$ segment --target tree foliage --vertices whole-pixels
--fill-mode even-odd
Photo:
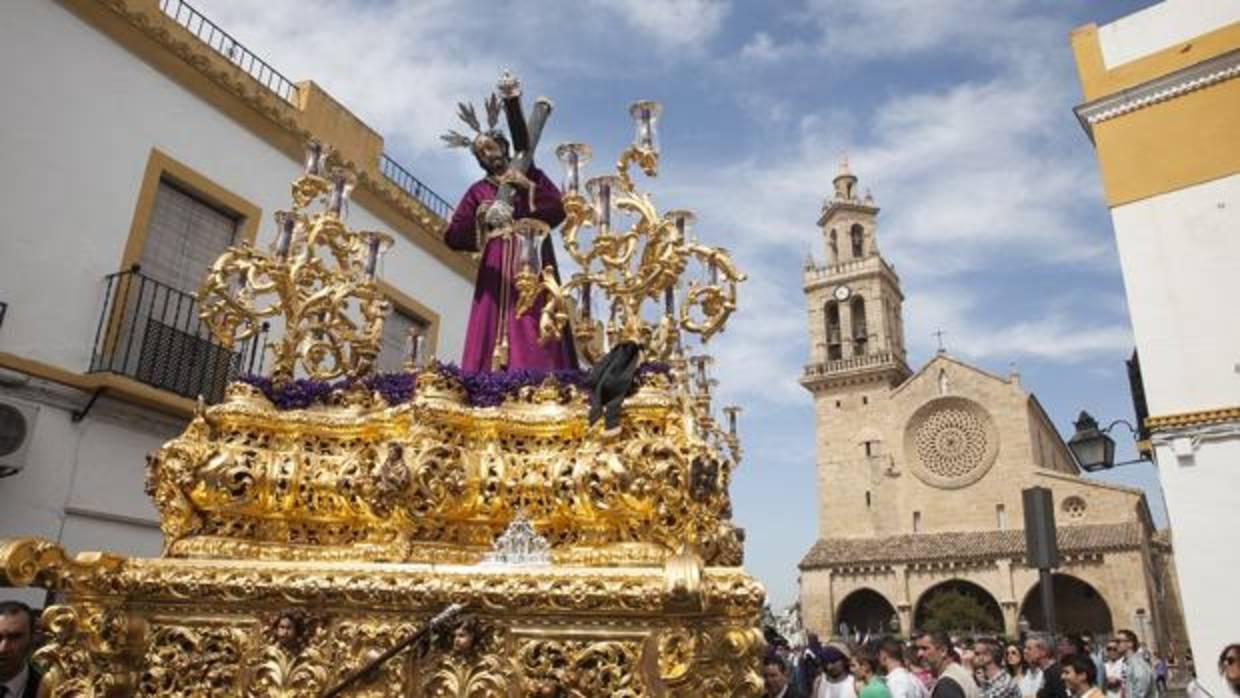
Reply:
[[[924,604],[923,617],[920,629],[926,631],[942,631],[997,632],[1001,630],[1001,623],[980,599],[972,594],[954,589],[947,589],[937,593]]]

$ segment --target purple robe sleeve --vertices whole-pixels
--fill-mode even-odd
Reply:
[[[458,204],[453,215],[444,232],[444,239],[447,245],[452,249],[460,251],[479,252],[475,217],[478,206],[489,197],[485,196],[486,181],[480,181],[471,186]]]

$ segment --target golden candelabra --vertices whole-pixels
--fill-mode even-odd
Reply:
[[[397,398],[360,379],[316,406],[282,406],[274,393],[300,375],[319,380],[372,375],[386,305],[374,277],[379,254],[391,240],[381,233],[350,231],[341,221],[352,178],[327,166],[327,150],[311,144],[306,173],[293,184],[293,210],[278,214],[275,243],[268,252],[242,244],[217,259],[200,291],[204,318],[223,342],[254,336],[264,319],[284,320],[271,386],[233,382],[220,405],[200,406],[186,430],[148,457],[146,488],[160,514],[163,556],[149,560],[95,552],[70,556],[57,544],[30,538],[0,540],[0,584],[45,587],[60,597],[42,616],[49,641],[36,654],[50,696],[321,696],[339,686],[346,696],[527,697],[748,697],[760,694],[762,587],[741,569],[743,534],[731,521],[730,480],[740,458],[736,407],[724,407],[724,425],[713,417],[709,355],[687,356],[681,333],[708,338],[722,329],[735,307],[739,274],[725,251],[688,240],[688,212],[659,214],[628,178],[631,163],[653,177],[658,161],[653,128],[658,105],[636,104],[639,141],[621,157],[618,177],[592,180],[589,204],[578,187],[584,145],[560,148],[569,168],[564,241],[581,268],[562,286],[534,273],[542,228],[513,222],[529,264],[521,281],[523,309],[545,294],[540,330],[555,337],[570,319],[585,356],[598,361],[608,346],[632,340],[670,367],[643,373],[625,402],[619,434],[609,439],[587,423],[588,401],[576,383],[552,375],[486,407],[471,403],[464,378],[437,364],[398,378],[413,389]],[[469,621],[403,655],[394,651],[447,605],[466,606]],[[687,283],[678,309],[676,291],[691,261],[705,265],[705,278]],[[597,323],[588,308],[592,288],[605,295],[610,317]],[[637,217],[628,231],[612,232],[612,208]],[[659,318],[643,317],[645,300],[664,300]],[[577,237],[584,226],[595,229],[587,250]],[[371,671],[370,663],[394,654],[395,658]]]
[[[329,379],[347,375],[359,378],[371,372],[380,347],[383,321],[390,309],[375,280],[380,254],[393,243],[384,232],[350,230],[344,223],[344,214],[355,177],[346,168],[331,165],[332,152],[313,140],[307,150],[305,174],[292,184],[293,209],[275,213],[278,234],[270,252],[245,244],[232,247],[215,261],[198,292],[202,318],[220,342],[231,347],[235,342],[256,336],[266,318],[282,317],[284,337],[272,346],[274,357],[273,379],[277,382],[291,381],[299,367],[310,378]],[[319,211],[308,210],[317,202]]]
[[[736,307],[737,284],[747,278],[736,267],[726,249],[698,244],[689,234],[695,215],[686,209],[659,213],[650,195],[636,189],[629,171],[635,163],[649,177],[657,176],[659,163],[656,123],[662,108],[653,101],[638,101],[629,109],[638,130],[633,144],[622,153],[617,164],[617,174],[593,178],[585,184],[586,195],[582,194],[581,173],[593,150],[584,143],[565,143],[556,148],[557,155],[565,166],[564,201],[566,220],[561,229],[564,247],[579,269],[561,284],[549,266],[538,270],[536,254],[525,255],[516,282],[518,290],[517,313],[527,312],[545,295],[539,327],[544,342],[559,338],[565,327],[571,326],[578,346],[589,362],[596,362],[610,347],[625,341],[637,342],[648,360],[670,361],[682,353],[682,333],[693,333],[705,342],[722,329]],[[595,318],[591,305],[596,289],[605,295],[605,317]],[[627,213],[633,219],[627,229],[619,227],[616,212]],[[680,287],[694,262],[704,271]],[[658,309],[647,316],[644,305],[649,300]],[[526,244],[529,251],[540,249],[536,239]]]

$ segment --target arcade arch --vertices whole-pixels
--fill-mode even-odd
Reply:
[[[1087,632],[1096,634],[1109,635],[1114,629],[1110,607],[1103,596],[1090,584],[1075,576],[1056,573],[1052,578],[1057,630],[1063,632]],[[1021,605],[1020,614],[1033,630],[1045,630],[1045,619],[1041,594],[1041,583],[1039,580],[1028,590]]]
[[[1004,631],[1004,620],[1001,608],[994,596],[981,586],[963,579],[950,579],[931,586],[918,599],[914,609],[913,622],[916,629],[925,630],[966,631],[971,634],[982,632],[1000,633]],[[957,620],[942,617],[941,612],[959,606],[965,607],[970,611],[977,611]],[[960,596],[967,600],[957,603]]]

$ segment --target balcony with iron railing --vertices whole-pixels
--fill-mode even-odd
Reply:
[[[228,383],[242,374],[262,371],[262,354],[265,332],[231,349],[217,342],[199,316],[199,304],[195,296],[147,276],[136,265],[130,269],[108,275],[105,279],[104,303],[97,325],[89,372],[94,373],[112,373],[191,399],[201,396],[210,404],[220,400]]]
[[[806,266],[803,271],[803,283],[808,286],[825,281],[829,278],[836,278],[853,274],[875,271],[884,271],[896,278],[896,268],[876,253],[861,259],[850,259],[833,264]]]
[[[264,87],[294,107],[299,107],[299,86],[255,54],[187,2],[180,0],[160,0],[160,9],[168,17]],[[390,156],[382,153],[378,165],[379,172],[398,188],[416,200],[437,216],[446,220],[452,215],[452,205]]]
[[[830,360],[808,364],[804,367],[803,380],[811,380],[835,374],[840,372],[889,365],[898,365],[903,359],[891,351],[881,351],[866,354]]]

